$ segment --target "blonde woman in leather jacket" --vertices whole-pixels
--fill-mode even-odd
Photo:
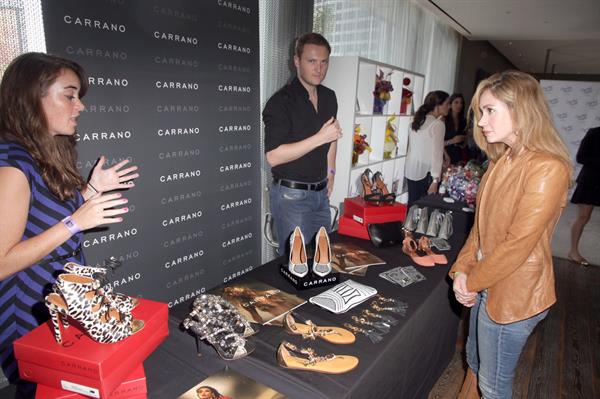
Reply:
[[[475,142],[490,159],[489,167],[481,182],[477,199],[475,223],[466,242],[450,272],[456,299],[465,306],[471,308],[469,334],[467,341],[467,362],[469,367],[460,397],[478,397],[478,385],[484,398],[511,398],[514,373],[521,351],[533,329],[547,314],[549,308],[556,301],[551,247],[551,238],[560,215],[566,204],[572,169],[569,153],[553,124],[551,115],[539,83],[530,75],[516,71],[504,71],[482,81],[475,92],[471,106]]]

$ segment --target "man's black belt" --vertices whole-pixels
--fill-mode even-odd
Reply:
[[[274,184],[279,184],[282,186],[294,189],[307,190],[316,191],[320,191],[327,187],[327,180],[317,183],[305,183],[293,181],[282,179],[276,179]]]

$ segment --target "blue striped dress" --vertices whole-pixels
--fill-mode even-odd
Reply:
[[[26,334],[49,318],[49,314],[44,303],[44,296],[50,292],[52,284],[66,262],[72,261],[85,265],[85,260],[81,251],[74,253],[79,249],[83,236],[81,232],[72,237],[37,263],[5,279],[0,282],[0,359],[4,373],[13,382],[18,375],[12,344],[16,339]],[[21,170],[28,180],[31,194],[27,222],[22,240],[26,240],[39,234],[56,224],[79,208],[83,202],[83,198],[78,191],[74,200],[62,201],[51,193],[42,178],[36,163],[24,147],[14,143],[0,143],[0,167],[13,167]]]

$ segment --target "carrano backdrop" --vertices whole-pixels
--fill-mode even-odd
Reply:
[[[90,88],[83,100],[87,110],[80,116],[77,134],[80,172],[86,178],[100,155],[106,155],[110,167],[126,158],[141,169],[134,188],[124,192],[131,210],[123,222],[85,234],[83,246],[89,265],[101,265],[110,255],[119,258],[123,265],[108,277],[115,291],[166,302],[173,306],[260,265],[260,169],[258,4],[256,0],[42,0],[47,51],[79,62],[88,72]]]
[[[600,82],[565,81],[555,80],[541,80],[540,83],[543,89],[553,115],[556,128],[566,143],[569,149],[574,163],[575,169],[574,177],[577,177],[581,165],[576,163],[575,157],[581,141],[589,129],[600,126]]]

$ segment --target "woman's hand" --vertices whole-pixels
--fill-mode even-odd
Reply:
[[[105,157],[101,156],[96,166],[92,172],[89,182],[92,187],[92,189],[98,192],[106,192],[118,189],[125,189],[135,186],[133,180],[139,176],[139,173],[133,173],[139,168],[135,165],[122,169],[126,165],[131,161],[125,159],[112,167],[105,169],[103,167],[106,161]]]
[[[72,218],[82,231],[102,225],[112,223],[120,223],[124,218],[116,216],[129,212],[128,207],[123,207],[117,208],[118,206],[126,204],[129,200],[122,198],[122,194],[118,193],[103,195],[98,193],[89,198],[78,210],[73,213]]]
[[[467,275],[464,273],[457,272],[454,277],[453,284],[453,290],[455,294],[457,301],[466,307],[472,307],[475,303],[477,293],[473,292],[469,292],[467,288]]]
[[[433,181],[430,185],[427,191],[427,194],[434,194],[438,192],[438,189],[439,183],[435,181]]]

